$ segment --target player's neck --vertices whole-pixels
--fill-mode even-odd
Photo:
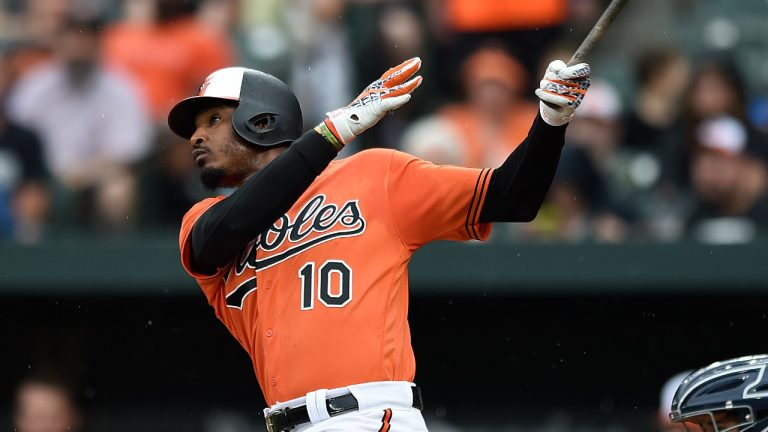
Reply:
[[[284,152],[287,150],[288,146],[280,146],[266,149],[262,154],[261,160],[263,165],[259,168],[261,169],[265,167]]]
[[[249,174],[242,179],[242,181],[236,186],[239,187],[254,175],[263,169],[284,152],[287,148],[287,146],[282,146],[278,147],[268,148],[259,152],[253,160],[253,168]]]

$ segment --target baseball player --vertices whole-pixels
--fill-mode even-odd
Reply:
[[[683,424],[687,431],[706,432],[758,432],[768,430],[768,375],[765,370],[768,365],[768,354],[743,357],[717,362],[696,371],[687,376],[679,386],[672,401],[670,417],[672,422]]]
[[[415,57],[385,72],[349,105],[332,112],[314,129],[302,134],[302,114],[295,95],[282,81],[258,71],[232,67],[213,72],[201,86],[198,95],[179,102],[169,114],[170,129],[191,142],[192,153],[206,187],[236,187],[232,195],[205,199],[193,207],[183,218],[180,235],[181,260],[185,269],[198,282],[217,316],[249,354],[264,397],[271,407],[265,410],[268,431],[406,431],[425,430],[420,391],[414,384],[415,363],[407,320],[408,298],[407,265],[414,251],[429,241],[487,239],[493,221],[530,221],[535,217],[555,173],[567,126],[589,85],[589,65],[566,66],[561,60],[551,63],[536,94],[544,101],[525,141],[497,169],[474,169],[435,165],[394,150],[373,149],[333,162],[338,151],[390,112],[406,104],[423,79],[416,75],[422,62]]]

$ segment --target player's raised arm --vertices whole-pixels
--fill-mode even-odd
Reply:
[[[193,272],[210,276],[226,264],[255,237],[267,229],[288,210],[345,145],[376,123],[387,113],[404,105],[421,82],[421,77],[412,78],[420,66],[420,60],[415,58],[389,70],[367,88],[347,106],[329,113],[327,118],[312,131],[301,134],[301,111],[291,90],[278,79],[257,71],[241,68],[228,68],[215,72],[205,81],[198,95],[180,102],[169,114],[169,126],[177,134],[190,140],[193,156],[200,170],[202,181],[210,188],[237,187],[229,197],[201,202],[185,215],[180,241],[185,261]]]
[[[546,196],[555,174],[564,142],[565,131],[567,126],[584,97],[590,85],[590,66],[584,63],[568,67],[560,60],[551,62],[535,94],[540,98],[540,113],[534,121],[527,137],[510,155],[502,165],[494,171],[489,182],[487,195],[480,214],[480,222],[526,222],[534,219]]]

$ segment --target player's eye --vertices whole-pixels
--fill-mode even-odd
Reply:
[[[216,124],[220,122],[222,118],[221,116],[217,114],[213,114],[210,118],[210,124],[212,125]]]

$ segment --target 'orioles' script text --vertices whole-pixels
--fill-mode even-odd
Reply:
[[[276,221],[271,227],[261,234],[243,250],[236,263],[235,274],[240,275],[247,267],[258,270],[267,268],[317,245],[336,238],[356,236],[364,232],[366,223],[360,211],[358,200],[351,200],[339,206],[333,203],[326,203],[326,196],[321,194],[309,200],[297,213],[295,219],[286,214]]]

